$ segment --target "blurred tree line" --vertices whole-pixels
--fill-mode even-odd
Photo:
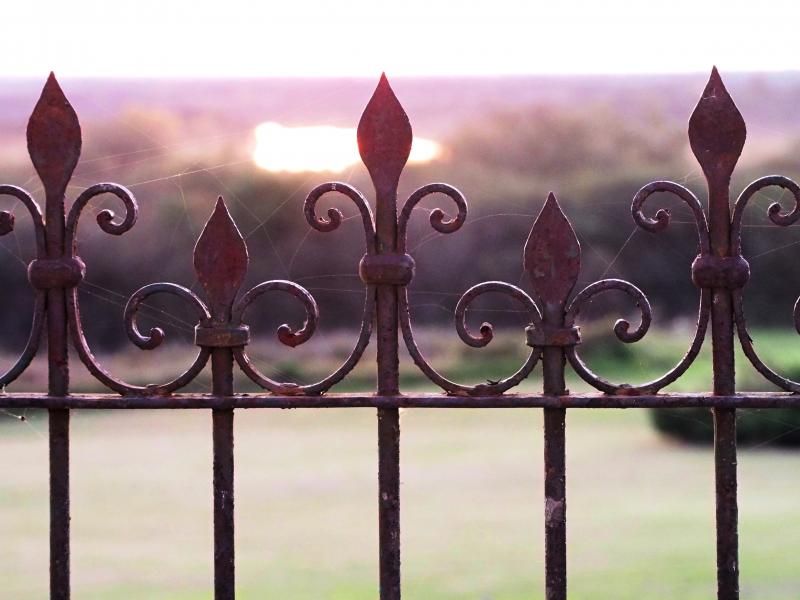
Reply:
[[[602,277],[624,277],[639,286],[652,300],[658,325],[693,318],[698,295],[690,280],[689,267],[698,249],[691,213],[673,197],[652,197],[647,214],[661,207],[671,208],[674,225],[658,236],[636,229],[630,215],[630,201],[638,188],[654,179],[672,179],[689,187],[706,203],[702,175],[689,151],[684,124],[655,110],[630,113],[602,103],[581,108],[539,104],[491,114],[465,124],[443,141],[445,155],[430,164],[408,166],[401,182],[399,205],[418,185],[443,180],[463,190],[471,206],[466,226],[448,237],[431,230],[424,212],[438,205],[452,215],[453,209],[446,198],[430,198],[413,218],[409,246],[417,261],[417,274],[411,288],[415,323],[447,325],[459,295],[476,282],[498,278],[530,289],[522,267],[522,250],[528,231],[549,189],[556,192],[582,243],[583,266],[580,286]],[[111,348],[126,344],[121,317],[126,298],[141,285],[155,281],[173,281],[197,290],[190,253],[217,195],[222,194],[248,243],[252,263],[246,286],[268,278],[292,279],[308,287],[320,301],[324,326],[334,329],[357,326],[363,294],[356,270],[365,245],[358,218],[348,218],[337,232],[327,234],[311,231],[302,214],[302,199],[316,185],[330,179],[349,180],[372,199],[372,191],[363,166],[342,174],[273,174],[259,169],[251,162],[252,132],[223,132],[203,115],[138,110],[109,121],[84,124],[84,154],[68,192],[72,199],[89,184],[109,180],[128,185],[140,201],[140,220],[121,240],[101,233],[88,210],[80,224],[80,252],[89,269],[80,295],[90,338],[95,346]],[[754,273],[745,295],[750,323],[790,327],[792,303],[800,292],[800,271],[793,244],[800,243],[796,230],[768,226],[766,206],[781,195],[768,190],[753,203],[746,216],[745,251]],[[4,292],[0,297],[0,322],[6,347],[21,348],[28,331],[32,295],[25,285],[25,264],[33,255],[31,231],[23,211],[16,206],[17,231],[1,240]],[[736,195],[752,178],[776,172],[797,178],[796,152],[800,144],[792,132],[747,146],[731,192]],[[277,297],[261,300],[247,317],[258,331],[303,317],[293,302]],[[191,339],[191,319],[178,301],[158,300],[142,325],[164,325],[175,336]],[[475,317],[502,325],[521,322],[516,307],[499,300],[478,306],[487,313]],[[41,197],[32,169],[20,156],[20,164],[3,166],[2,182],[25,185]],[[340,207],[347,218],[357,213],[344,199],[333,197],[320,203],[321,215],[328,206]],[[628,312],[625,299],[598,306],[598,311]],[[118,208],[113,198],[98,199],[91,209]]]

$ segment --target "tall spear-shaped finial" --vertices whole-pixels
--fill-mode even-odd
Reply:
[[[742,116],[728,92],[715,66],[700,99],[690,118],[688,130],[691,148],[707,178],[720,182],[728,182],[741,153],[746,139],[746,126]]]
[[[28,122],[27,133],[28,149],[33,164],[49,195],[62,195],[70,179],[79,159],[81,148],[81,131],[79,122],[76,114],[60,87],[53,73],[51,72]]]
[[[401,173],[409,157],[412,143],[412,130],[408,117],[393,91],[385,74],[382,74],[378,84],[360,119],[357,131],[358,143],[360,154],[377,188],[392,187],[396,188]]]

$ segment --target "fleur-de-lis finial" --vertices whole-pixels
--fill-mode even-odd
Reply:
[[[194,266],[198,279],[206,292],[213,321],[226,322],[230,317],[231,307],[246,274],[248,265],[248,252],[243,237],[230,215],[222,197],[220,195],[213,212],[206,224],[194,248]]]
[[[707,177],[715,180],[728,181],[742,151],[746,137],[746,126],[742,116],[724,85],[715,66],[701,97],[689,120],[689,137],[692,150]]]
[[[551,306],[563,307],[577,281],[580,269],[580,246],[572,226],[564,214],[554,194],[550,192],[545,203],[532,227],[524,249],[524,268],[528,272],[533,288],[535,297],[542,307]]]
[[[60,87],[53,73],[51,72],[28,122],[27,132],[28,150],[33,164],[48,194],[61,195],[65,190],[79,159],[81,148],[81,134],[80,125],[76,114]]]
[[[382,74],[379,82],[361,117],[357,131],[358,146],[361,157],[372,178],[376,188],[388,188],[392,189],[396,187],[401,173],[409,157],[412,143],[412,130],[408,117],[391,88],[385,74]]]

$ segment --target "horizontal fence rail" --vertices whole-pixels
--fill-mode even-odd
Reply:
[[[364,231],[364,254],[357,269],[365,290],[360,333],[347,359],[327,377],[309,384],[279,381],[264,374],[246,350],[251,338],[246,316],[260,297],[277,292],[294,298],[306,312],[301,326],[281,325],[276,332],[281,343],[294,347],[312,338],[321,315],[314,296],[292,281],[272,280],[241,290],[249,265],[248,247],[220,196],[194,248],[194,267],[203,295],[173,283],[154,283],[138,289],[127,302],[123,318],[129,339],[144,351],[158,347],[166,337],[162,328],[139,329],[138,310],[154,295],[167,294],[181,299],[195,319],[194,340],[199,349],[190,367],[169,381],[139,387],[116,377],[96,359],[85,337],[78,291],[87,268],[77,252],[78,222],[92,199],[111,193],[125,209],[121,219],[108,210],[99,211],[95,221],[104,232],[121,236],[135,225],[139,208],[133,194],[121,185],[100,182],[82,191],[67,210],[65,193],[81,152],[81,131],[76,114],[51,73],[30,118],[27,131],[28,151],[44,190],[44,212],[30,193],[13,185],[0,185],[0,194],[14,197],[26,210],[34,228],[36,256],[28,266],[28,279],[35,293],[30,337],[16,363],[0,377],[3,388],[24,372],[46,339],[49,380],[46,394],[0,393],[0,408],[40,408],[49,410],[50,470],[50,598],[70,599],[70,533],[69,458],[71,409],[206,409],[212,412],[215,599],[234,599],[234,415],[236,409],[373,407],[377,409],[380,598],[394,600],[401,598],[399,408],[544,408],[544,455],[545,595],[548,600],[567,598],[565,430],[567,409],[708,407],[713,410],[714,428],[718,599],[733,600],[739,598],[736,408],[800,408],[800,383],[780,375],[760,360],[745,323],[743,292],[751,271],[741,246],[743,212],[756,191],[775,186],[793,194],[791,211],[772,203],[767,214],[774,225],[789,226],[800,220],[800,187],[788,178],[771,174],[748,185],[731,205],[729,183],[746,138],[744,121],[715,68],[689,121],[689,143],[707,181],[707,203],[676,182],[656,181],[643,186],[631,201],[634,224],[653,235],[665,230],[672,219],[668,210],[644,211],[651,195],[672,193],[692,211],[697,233],[697,255],[690,270],[699,293],[696,329],[686,354],[664,375],[643,383],[612,382],[594,373],[581,354],[580,312],[600,294],[622,292],[641,314],[637,325],[621,319],[613,326],[617,339],[628,344],[644,338],[653,317],[647,296],[630,281],[604,278],[575,291],[581,267],[581,247],[569,221],[551,192],[533,225],[523,251],[523,264],[534,294],[502,281],[487,281],[465,290],[455,309],[455,329],[463,342],[479,349],[493,341],[492,325],[484,322],[476,332],[467,325],[466,314],[475,300],[487,294],[504,294],[518,303],[527,315],[527,357],[512,376],[471,386],[445,378],[425,357],[415,341],[407,289],[415,274],[415,261],[407,247],[407,229],[415,207],[429,195],[444,195],[452,205],[452,218],[439,208],[430,211],[430,225],[441,234],[455,233],[467,220],[467,201],[458,189],[442,182],[424,185],[398,206],[397,187],[413,143],[410,122],[384,75],[367,105],[357,129],[358,146],[374,187],[374,201],[348,183],[332,182],[314,187],[305,200],[304,217],[319,232],[332,232],[343,222],[342,212],[332,208],[319,215],[318,202],[328,194],[341,194],[355,205]],[[662,389],[679,379],[696,359],[710,329],[714,380],[710,393],[661,393]],[[377,347],[377,392],[327,393],[358,364],[374,334]],[[763,377],[782,390],[771,393],[736,393],[734,347],[737,340],[747,359]],[[402,394],[399,383],[400,338],[415,364],[443,394]],[[112,393],[70,394],[69,344],[84,367]],[[512,391],[542,362],[543,392],[519,395]],[[212,394],[178,393],[210,365]],[[567,365],[597,393],[571,395],[564,384]],[[237,394],[233,383],[236,368],[265,391],[255,394]],[[0,211],[0,236],[15,230],[14,213]],[[800,331],[800,301],[794,311],[794,327]]]

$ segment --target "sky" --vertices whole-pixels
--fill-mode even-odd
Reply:
[[[59,77],[176,77],[353,76],[374,77],[384,70],[391,76],[429,76],[707,72],[714,63],[724,72],[797,70],[800,59],[795,42],[800,3],[794,0],[741,1],[737,0],[607,1],[563,0],[497,0],[468,2],[433,0],[341,0],[337,1],[151,0],[121,1],[97,0],[4,0],[0,5],[3,33],[0,37],[0,76],[41,77],[53,69]]]

